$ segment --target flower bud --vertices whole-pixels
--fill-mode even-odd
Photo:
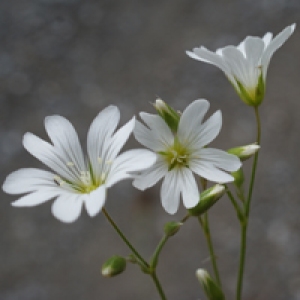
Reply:
[[[225,192],[226,191],[225,186],[218,184],[217,184],[212,187],[204,191],[200,194],[200,200],[196,206],[187,210],[191,216],[199,216],[205,212],[221,198]]]
[[[158,113],[161,117],[166,123],[173,132],[177,132],[180,116],[178,112],[177,112],[162,100],[158,98],[154,104],[154,106]]]
[[[247,145],[239,147],[229,149],[227,152],[231,154],[235,155],[241,159],[243,161],[244,161],[253,156],[260,148],[260,146],[255,143],[253,144]]]
[[[196,272],[196,276],[198,279],[203,289],[209,300],[225,300],[224,294],[220,288],[210,276],[208,272],[206,270],[202,269],[198,269]]]
[[[120,256],[115,255],[110,258],[103,264],[101,272],[104,277],[112,277],[117,275],[123,272],[126,268],[126,259]]]
[[[164,227],[164,231],[166,235],[170,237],[171,236],[175,235],[179,230],[182,225],[182,223],[180,222],[173,221],[166,223]]]

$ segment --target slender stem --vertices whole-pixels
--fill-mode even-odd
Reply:
[[[138,252],[132,245],[125,236],[113,220],[108,213],[104,207],[102,210],[102,211],[105,216],[110,223],[119,235],[124,242],[131,250],[134,254],[140,261],[144,266],[144,267],[149,268],[149,265]]]
[[[138,258],[140,262],[143,266],[148,272],[146,272],[150,275],[154,282],[158,292],[161,298],[161,300],[167,300],[167,299],[164,293],[161,285],[157,277],[155,267],[155,265],[153,269],[150,266],[145,260],[132,245],[125,236],[114,221],[113,220],[108,213],[104,207],[102,211],[105,216],[109,222],[113,227],[125,243],[131,250],[136,257],[137,258]],[[167,239],[168,238],[163,238],[156,250],[157,254],[157,260],[158,258],[159,252],[160,252]]]
[[[250,183],[249,188],[248,197],[246,203],[245,211],[247,218],[249,215],[250,211],[250,207],[255,178],[259,151],[257,151],[254,157],[252,171]],[[261,139],[261,125],[258,108],[256,106],[255,109],[255,114],[257,125],[257,136],[256,141],[258,145],[260,145]]]
[[[241,221],[243,217],[243,213],[241,209],[240,204],[239,206],[233,195],[227,186],[228,185],[225,185],[226,189],[226,194],[227,192],[228,197],[230,200],[235,209],[239,220]]]
[[[250,207],[252,196],[255,179],[256,172],[258,159],[258,151],[254,157],[250,182],[249,187],[248,196],[244,206],[244,217],[241,221],[241,239],[240,252],[239,267],[237,285],[236,296],[236,300],[241,300],[243,281],[244,270],[246,255],[246,248],[247,244],[246,243],[249,214],[250,212]],[[254,107],[257,126],[257,134],[256,141],[258,145],[260,145],[261,135],[261,126],[259,114],[258,107]]]
[[[167,300],[166,296],[165,295],[161,285],[156,274],[155,270],[150,274],[154,282],[158,292],[162,300]]]
[[[240,249],[239,268],[238,274],[237,291],[237,298],[235,299],[240,300],[241,298],[243,282],[244,269],[245,263],[246,250],[246,246],[247,226],[247,222],[242,223],[241,221],[241,242]]]
[[[180,222],[183,223],[184,223],[189,219],[191,215],[187,214],[184,218],[182,218]]]
[[[211,237],[209,225],[208,215],[209,214],[205,213],[204,217],[204,221],[199,215],[198,220],[204,232],[205,237],[207,242],[208,247],[210,256],[211,259],[214,272],[217,283],[221,289],[221,282],[217,264],[216,260],[216,256],[214,252],[214,249]]]
[[[150,268],[155,270],[157,265],[159,256],[161,251],[163,247],[167,241],[169,237],[165,235],[161,240],[158,245],[156,249],[155,250],[155,251],[150,262]]]

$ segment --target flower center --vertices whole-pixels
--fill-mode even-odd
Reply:
[[[96,178],[91,165],[89,166],[89,170],[82,171],[77,169],[77,166],[72,162],[68,162],[65,164],[69,167],[73,174],[77,179],[75,182],[68,180],[57,175],[54,176],[54,182],[58,185],[68,190],[71,190],[80,193],[84,194],[89,193],[96,189],[101,185],[105,183],[112,161],[104,161],[100,158],[98,158],[98,162],[101,166],[102,172],[100,176],[96,176]]]
[[[176,167],[187,167],[188,169],[189,165],[188,164],[190,156],[188,149],[187,149],[181,145],[177,139],[175,139],[174,144],[173,146],[168,149],[164,152],[163,152],[158,153],[160,154],[165,158],[167,162],[169,167],[169,171]]]

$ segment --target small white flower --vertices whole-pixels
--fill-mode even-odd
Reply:
[[[3,190],[10,194],[27,194],[11,204],[15,206],[34,206],[45,202],[53,198],[57,198],[52,205],[52,212],[55,217],[64,222],[73,222],[78,218],[84,204],[88,214],[93,217],[103,208],[106,198],[106,189],[121,180],[132,177],[132,172],[144,169],[152,165],[156,158],[150,151],[141,149],[129,150],[117,156],[132,132],[135,122],[135,117],[115,132],[121,115],[117,107],[109,106],[101,111],[91,124],[87,138],[87,157],[84,156],[76,131],[68,120],[60,116],[50,116],[45,119],[45,127],[48,135],[53,144],[49,143],[30,133],[24,134],[23,143],[26,150],[54,171],[54,173],[48,171],[32,168],[24,168],[11,173],[6,179],[3,185]]]
[[[202,46],[199,48],[194,48],[192,52],[188,51],[186,53],[190,57],[216,66],[222,70],[228,78],[244,102],[246,102],[248,105],[257,106],[261,103],[264,97],[267,71],[271,58],[275,51],[282,46],[285,41],[289,38],[294,31],[295,27],[295,24],[287,27],[273,39],[272,33],[266,33],[263,38],[249,36],[240,43],[237,47],[233,46],[228,46],[217,50],[216,53],[210,51]]]
[[[191,208],[197,205],[199,201],[199,190],[193,172],[210,181],[221,183],[230,182],[235,179],[225,171],[233,172],[240,168],[241,162],[236,156],[220,150],[204,147],[218,136],[222,123],[221,111],[217,111],[207,120],[203,123],[203,119],[209,107],[209,102],[203,99],[192,102],[185,110],[180,117],[177,134],[173,134],[171,130],[160,116],[144,113],[139,114],[148,127],[137,121],[134,133],[137,140],[142,144],[156,153],[157,157],[155,164],[148,169],[144,171],[134,180],[133,185],[139,189],[143,190],[156,184],[160,179],[164,177],[161,190],[161,199],[163,207],[168,213],[173,214],[178,210],[180,195],[182,195],[183,203],[186,208]]]

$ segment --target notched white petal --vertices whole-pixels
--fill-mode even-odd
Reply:
[[[19,207],[29,207],[38,205],[43,203],[57,196],[62,193],[57,189],[54,188],[53,190],[49,189],[42,189],[32,193],[26,195],[11,203],[12,206]]]
[[[208,101],[204,99],[200,99],[193,101],[183,112],[179,122],[178,129],[178,137],[180,141],[184,144],[194,139],[197,134],[199,129],[202,125],[202,122],[204,117],[208,110],[210,105]]]
[[[182,168],[180,174],[181,172],[180,177],[178,181],[180,182],[180,187],[182,195],[183,203],[186,208],[191,208],[197,205],[200,199],[199,196],[199,192],[197,184],[193,174],[191,170],[187,168]]]
[[[104,154],[107,160],[114,160],[124,145],[127,141],[134,128],[135,124],[135,117],[133,117],[133,118],[119,129],[112,137],[112,138],[107,146],[107,148]]]
[[[65,223],[69,223],[73,222],[78,219],[80,215],[82,207],[84,195],[74,194],[67,194],[59,197],[55,200],[51,208],[52,212],[53,215],[59,220]]]
[[[168,167],[164,160],[160,158],[158,158],[154,165],[149,168],[141,173],[141,174],[136,176],[134,181],[133,182],[133,186],[142,191],[156,184],[160,179],[166,175],[168,171]]]
[[[104,185],[103,185],[98,188],[85,196],[85,200],[84,201],[87,212],[90,217],[93,217],[97,215],[103,207],[106,199],[106,189]]]
[[[180,200],[180,186],[178,180],[178,175],[175,169],[172,171],[167,173],[163,181],[161,189],[161,199],[163,208],[170,214],[172,214],[172,215],[176,213],[178,209]]]
[[[200,158],[201,157],[202,161],[206,161],[213,164],[216,167],[224,170],[230,172],[236,171],[240,168],[242,164],[238,157],[234,155],[218,149],[208,148],[203,148],[199,153]]]
[[[125,179],[134,177],[135,172],[144,170],[148,168],[154,164],[157,158],[156,154],[148,150],[142,149],[134,149],[125,152],[118,156],[114,161],[112,165],[106,181],[106,186],[109,187],[120,181]]]
[[[55,187],[55,184],[53,180],[54,176],[51,172],[33,168],[24,168],[13,172],[7,176],[4,182],[2,187],[3,191],[9,194],[20,194],[30,192],[39,189],[43,187]]]

